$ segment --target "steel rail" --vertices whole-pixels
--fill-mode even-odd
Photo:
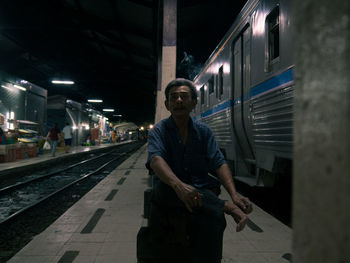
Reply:
[[[113,152],[114,151],[109,151],[109,152],[101,154],[101,155],[73,164],[65,168],[46,174],[39,176],[35,178],[30,179],[23,182],[20,182],[0,189],[0,195],[4,194],[10,191],[12,191],[18,188],[36,181],[39,181],[48,178],[52,176],[60,173],[66,171],[75,167],[86,163],[100,158],[104,156]]]
[[[59,193],[75,184],[76,184],[86,179],[92,175],[97,173],[104,168],[109,164],[114,161],[127,154],[123,153],[117,157],[114,158],[101,166],[95,170],[89,173],[84,175],[78,179],[64,186],[52,193],[38,200],[30,205],[19,210],[9,216],[1,221],[0,220],[0,225],[5,223],[16,217],[20,215],[24,212],[38,205],[44,201]]]

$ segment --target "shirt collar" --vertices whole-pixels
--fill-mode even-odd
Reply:
[[[165,125],[167,129],[177,129],[177,128],[173,119],[171,115],[166,121]],[[190,133],[192,132],[196,133],[197,136],[199,132],[197,127],[194,122],[191,116],[189,118],[189,125]]]
[[[166,119],[165,125],[167,129],[174,129],[176,128],[175,123],[171,115],[168,119]]]

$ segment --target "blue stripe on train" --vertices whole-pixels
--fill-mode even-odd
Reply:
[[[250,89],[250,98],[261,94],[267,91],[280,86],[289,82],[293,81],[293,69],[290,69],[286,71],[277,76],[274,77]]]
[[[283,85],[289,82],[293,81],[293,70],[292,68],[288,70],[252,88],[251,89],[249,95],[247,94],[244,95],[245,100],[247,100],[251,98],[266,92],[272,89]],[[238,97],[233,100],[229,100],[205,112],[200,115],[203,118],[211,115],[215,113],[237,105],[241,103],[241,97]],[[194,117],[195,120],[199,117]]]
[[[210,115],[225,109],[231,107],[232,107],[232,100],[229,100],[215,107],[214,108],[207,111],[202,114],[201,115],[202,119],[204,117],[206,117]]]

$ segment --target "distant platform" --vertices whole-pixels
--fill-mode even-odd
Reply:
[[[6,178],[6,175],[16,172],[21,172],[31,168],[45,164],[53,164],[67,158],[71,158],[73,156],[77,156],[82,155],[88,153],[94,153],[98,152],[107,148],[112,148],[122,144],[133,142],[130,140],[117,143],[103,144],[92,146],[80,146],[70,147],[69,153],[65,153],[63,147],[60,147],[57,149],[55,157],[52,157],[50,151],[46,151],[42,154],[40,154],[34,157],[19,159],[10,162],[0,163],[0,181],[2,178]]]

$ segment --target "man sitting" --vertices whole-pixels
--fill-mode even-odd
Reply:
[[[165,91],[166,100],[165,105],[171,116],[157,123],[149,133],[148,144],[148,158],[146,166],[154,171],[156,178],[153,191],[152,202],[167,209],[174,207],[185,207],[195,218],[196,226],[198,230],[195,238],[192,262],[211,263],[221,262],[223,234],[226,224],[224,213],[231,215],[237,224],[236,231],[241,231],[249,218],[245,215],[252,211],[252,205],[248,198],[240,196],[236,192],[231,172],[219,148],[211,130],[206,124],[195,121],[190,117],[190,113],[195,107],[197,103],[197,90],[191,81],[184,79],[175,79],[168,84]],[[232,202],[219,199],[212,190],[218,187],[217,181],[209,176],[209,172],[216,175],[231,197]]]

